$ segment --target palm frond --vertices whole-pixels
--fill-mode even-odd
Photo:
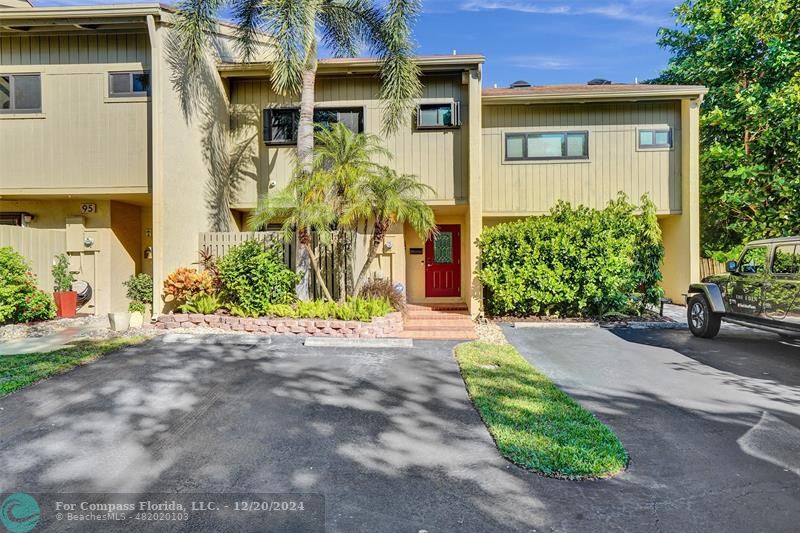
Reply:
[[[232,18],[236,25],[236,29],[238,50],[245,62],[250,61],[255,55],[261,41],[261,35],[264,22],[262,8],[263,0],[235,0],[232,5]]]
[[[220,0],[183,0],[177,5],[175,28],[186,65],[185,66],[189,72],[196,72],[202,62],[206,60],[207,47],[208,39],[216,25],[216,14],[224,2]]]
[[[271,62],[272,73],[271,78],[273,88],[276,93],[283,95],[295,94],[299,92],[302,81],[302,73],[309,43],[309,33],[313,38],[315,27],[315,19],[314,15],[320,0],[262,0],[261,11],[264,29],[271,37],[275,49]]]

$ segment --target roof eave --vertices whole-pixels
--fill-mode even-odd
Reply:
[[[556,103],[563,102],[578,103],[612,101],[668,100],[701,98],[708,92],[706,88],[689,87],[658,91],[628,91],[587,93],[583,92],[552,94],[526,94],[512,95],[506,94],[498,95],[486,94],[482,95],[482,102],[487,105],[538,103]]]
[[[379,72],[383,60],[374,59],[355,58],[351,60],[338,60],[329,61],[321,60],[318,64],[317,71],[318,75],[359,74],[374,74]],[[419,59],[417,63],[423,72],[430,71],[460,71],[478,67],[484,63],[485,57],[478,55],[470,56],[445,56]],[[249,63],[221,64],[217,67],[222,77],[242,77],[265,76],[269,74],[270,67],[269,62],[263,63]]]

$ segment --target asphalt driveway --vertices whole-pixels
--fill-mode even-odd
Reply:
[[[613,426],[633,455],[632,467],[617,479],[585,482],[556,481],[521,470],[501,458],[467,396],[451,352],[452,342],[417,342],[414,348],[372,349],[306,348],[297,339],[276,339],[273,344],[254,346],[174,344],[156,340],[115,353],[97,362],[0,399],[0,492],[295,492],[324,494],[327,531],[669,530],[674,531],[788,530],[800,522],[800,479],[795,458],[782,456],[771,441],[795,437],[799,388],[776,377],[748,378],[695,361],[673,350],[624,339],[606,331],[542,333],[511,331],[510,335],[526,354]],[[265,523],[254,523],[240,529],[265,530]]]

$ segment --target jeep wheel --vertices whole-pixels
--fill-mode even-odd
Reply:
[[[712,312],[709,304],[705,296],[701,294],[696,294],[690,298],[687,308],[687,318],[690,331],[697,337],[706,338],[713,338],[718,334],[721,324],[721,315]]]

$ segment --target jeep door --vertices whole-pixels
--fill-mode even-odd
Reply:
[[[763,297],[765,315],[771,319],[800,325],[800,242],[775,245],[771,266],[772,279],[764,287]]]
[[[737,270],[731,275],[728,295],[731,313],[751,317],[761,317],[763,312],[763,304],[762,300],[763,286],[767,280],[767,260],[769,248],[765,245],[748,246],[744,251],[737,266]]]

